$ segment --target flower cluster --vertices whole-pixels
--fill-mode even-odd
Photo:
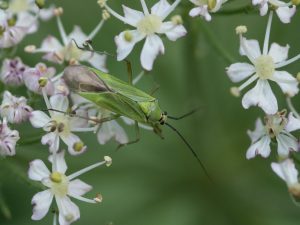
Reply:
[[[299,93],[299,77],[294,76],[283,68],[291,64],[300,59],[300,54],[290,58],[288,56],[290,45],[281,46],[277,43],[269,44],[273,15],[275,11],[282,23],[290,23],[292,18],[296,11],[296,5],[300,3],[297,1],[292,1],[288,3],[281,1],[252,0],[253,5],[258,6],[260,11],[261,16],[269,14],[264,41],[261,48],[257,40],[244,38],[244,34],[248,31],[246,26],[240,26],[236,28],[236,32],[239,36],[240,42],[240,54],[247,57],[250,63],[245,62],[233,63],[226,70],[228,76],[232,82],[237,83],[247,80],[238,87],[231,87],[231,93],[238,98],[244,90],[254,83],[254,87],[247,91],[242,98],[242,106],[246,109],[252,106],[257,106],[261,108],[265,114],[264,121],[257,119],[254,131],[247,131],[251,140],[251,144],[246,153],[246,158],[251,159],[258,155],[267,158],[271,152],[271,144],[277,145],[278,163],[272,163],[271,167],[276,174],[286,182],[290,193],[295,199],[299,199],[300,195],[300,186],[298,180],[298,172],[293,161],[294,153],[299,151],[299,140],[291,133],[300,129],[300,118],[298,113],[292,104],[291,99]],[[290,112],[287,116],[287,110],[279,110],[277,99],[271,88],[272,81],[277,84],[287,99],[287,105]]]

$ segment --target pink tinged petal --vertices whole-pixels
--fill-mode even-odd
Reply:
[[[46,191],[39,192],[33,196],[32,202],[31,202],[33,206],[33,214],[31,218],[33,220],[39,220],[43,218],[48,212],[53,199],[53,195],[50,190],[44,190]]]
[[[63,174],[65,174],[67,170],[67,168],[68,168],[64,158],[65,158],[65,153],[66,152],[62,151],[56,154],[56,161],[57,171]],[[53,162],[53,155],[50,155],[49,158],[49,160],[52,164]]]
[[[50,173],[50,172],[46,166],[43,161],[38,159],[39,160],[35,160],[31,162],[30,161],[30,166],[28,171],[28,175],[31,180],[40,181],[45,178],[49,177]]]
[[[275,71],[271,80],[275,81],[280,87],[283,92],[289,96],[292,97],[298,93],[299,91],[298,85],[299,83],[296,78],[295,79],[292,75],[285,71]]]
[[[62,115],[61,111],[62,112],[67,112],[67,110],[69,106],[69,102],[67,97],[63,95],[53,95],[55,96],[51,96],[50,100],[50,104],[53,110],[54,109],[58,111],[60,112],[54,112],[59,114]]]
[[[42,137],[41,142],[44,145],[48,145],[49,147],[50,152],[54,152],[55,151],[57,152],[59,149],[59,139],[60,141],[58,134],[55,132],[51,132],[47,134]]]
[[[169,9],[171,5],[169,4],[167,0],[161,0],[155,4],[151,9],[151,14],[154,14],[160,17],[164,17],[165,14]]]
[[[293,113],[290,113],[288,117],[288,122],[285,128],[286,131],[290,132],[295,131],[300,129],[300,120],[293,116]]]
[[[296,138],[292,136],[288,136],[284,134],[278,134],[276,138],[278,145],[277,152],[278,150],[278,155],[281,157],[288,157],[290,151],[297,151],[298,149],[298,145],[297,140]]]
[[[247,133],[250,138],[252,143],[253,143],[259,140],[262,136],[266,135],[266,133],[265,126],[263,124],[261,119],[260,118],[256,120],[255,126],[255,130],[253,131],[248,130]]]
[[[70,181],[69,185],[68,194],[71,196],[81,196],[85,194],[91,190],[92,188],[93,187],[89,185],[82,181],[78,179]]]
[[[41,111],[34,111],[30,113],[29,119],[33,127],[37,128],[41,128],[48,124],[51,120],[49,116],[43,112]]]
[[[52,5],[48,8],[47,8],[39,10],[39,17],[42,19],[40,20],[46,21],[50,19],[54,16],[54,9],[55,9],[54,5]]]
[[[0,48],[9,48],[14,46],[21,42],[26,35],[28,30],[29,29],[25,27],[21,27],[13,26],[15,27],[7,28],[7,29],[0,38]]]
[[[71,42],[73,38],[77,43],[83,43],[88,39],[87,35],[83,33],[82,29],[78,26],[74,26],[73,30],[72,31],[68,36],[67,39],[68,39],[70,43]]]
[[[259,79],[257,82],[256,86],[247,92],[244,96],[242,100],[242,104],[245,109],[247,109],[251,106],[258,106],[263,109],[265,113],[270,114],[275,114],[278,110],[277,100],[271,89],[270,85],[269,85],[268,81]]]
[[[246,63],[233,63],[235,64],[231,64],[227,69],[227,74],[231,80],[231,81],[235,82],[239,82],[249,77],[255,72],[255,68],[253,65]]]
[[[198,7],[192,9],[189,13],[190,16],[193,17],[197,16],[201,16],[207,21],[211,21],[212,17],[211,19],[211,16],[208,11],[208,6],[206,5]]]
[[[143,68],[149,71],[152,70],[153,65],[154,61],[159,54],[164,54],[164,50],[165,51],[163,43],[159,36],[155,35],[152,35],[147,37],[141,53],[141,63]]]
[[[47,53],[42,57],[45,59],[51,62],[57,63],[59,64],[63,63],[64,59],[64,57],[61,52],[63,50],[63,46],[60,43],[56,38],[52,36],[48,36],[43,42],[40,49],[37,49],[37,52],[43,52]]]
[[[124,12],[124,16],[126,19],[126,23],[127,21],[130,25],[134,26],[137,26],[138,22],[144,18],[144,14],[141,12],[130,8],[124,5],[122,5],[122,7]]]
[[[107,143],[110,139],[114,138],[118,143],[123,144],[127,143],[128,142],[128,138],[125,131],[124,130],[116,121],[109,121],[111,122],[103,123],[102,125],[97,135],[97,136],[99,143],[103,145],[103,144]]]
[[[99,53],[94,53],[92,57],[88,60],[87,61],[94,67],[104,72],[108,72],[107,68],[106,67],[106,61],[107,57],[105,55],[97,54]]]
[[[291,19],[294,15],[296,11],[296,6],[293,5],[292,7],[278,7],[276,11],[277,14],[281,22],[286,23],[290,23],[291,21]]]
[[[256,40],[247,40],[247,39],[243,37],[243,46],[241,43],[240,50],[240,54],[245,56],[249,56],[245,54],[248,53],[251,58],[255,59],[260,56],[262,55],[261,52],[259,44],[260,43]]]
[[[78,206],[73,203],[70,199],[70,198],[66,196],[64,197],[56,197],[56,201],[58,206],[59,212],[59,224],[62,225],[68,225],[72,223],[80,218],[80,212]]]
[[[262,3],[260,7],[260,14],[261,16],[265,16],[267,14],[269,7],[267,2],[263,3]]]
[[[252,144],[251,145],[248,149],[246,154],[246,158],[249,159],[253,158],[257,155],[261,155],[262,157],[267,158],[270,154],[271,150],[270,145],[271,140],[269,136],[266,135],[263,137],[258,141]]]
[[[199,15],[200,15],[201,11],[201,8],[199,7],[194,7],[196,8],[192,8],[189,13],[189,14],[191,17],[195,17]]]
[[[178,40],[177,39],[182,37],[186,35],[187,32],[183,25],[175,25],[174,23],[170,22],[164,22],[161,27],[160,31],[157,33],[163,33],[167,36],[169,40],[174,41]]]
[[[290,186],[298,183],[298,172],[296,168],[295,167],[294,163],[291,159],[287,159],[279,163],[272,163],[271,165],[272,169],[282,180],[286,181],[287,185]]]
[[[115,38],[115,42],[117,46],[117,60],[120,61],[126,58],[131,52],[135,44],[143,39],[144,37],[146,37],[136,30],[129,30],[121,33],[117,36]],[[132,40],[128,41],[125,37],[125,33],[126,35],[128,31],[130,33],[128,33],[132,38]]]
[[[288,52],[290,47],[289,45],[283,46],[281,46],[276,43],[272,43],[272,44],[269,51],[268,55],[271,56],[275,64],[276,63],[277,63],[285,61],[288,57]]]

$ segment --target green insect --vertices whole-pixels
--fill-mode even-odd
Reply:
[[[153,131],[157,134],[162,137],[161,130],[161,125],[166,125],[176,132],[192,152],[200,164],[207,176],[209,176],[205,167],[191,146],[179,132],[172,126],[166,122],[167,118],[178,120],[192,114],[193,112],[187,114],[181,117],[177,118],[169,116],[160,107],[157,99],[130,84],[123,81],[111,75],[90,67],[79,65],[75,65],[73,66],[68,66],[64,71],[63,77],[68,86],[74,91],[82,97],[105,109],[115,113],[113,116],[101,119],[98,122],[102,123],[108,121],[113,120],[121,116],[127,117],[135,121],[135,125],[137,136],[136,140],[134,140],[122,145],[126,145],[138,142],[140,138],[138,123],[145,124],[153,128]]]

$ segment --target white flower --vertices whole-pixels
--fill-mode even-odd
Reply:
[[[71,197],[75,199],[90,203],[98,203],[102,200],[100,195],[93,199],[89,199],[82,197],[85,194],[91,190],[93,187],[80,180],[75,178],[93,169],[102,165],[110,165],[111,159],[106,156],[104,161],[95,164],[81,170],[70,175],[66,176],[67,166],[64,157],[64,152],[61,152],[56,155],[51,156],[49,159],[52,163],[52,172],[50,172],[42,160],[35,160],[30,163],[30,167],[28,173],[29,178],[33,180],[43,182],[41,183],[49,189],[35,194],[32,199],[33,211],[32,220],[42,220],[48,212],[54,197],[59,211],[59,225],[69,225],[80,218],[80,212],[78,206],[73,203],[70,198]]]
[[[10,59],[5,59],[2,66],[0,76],[1,79],[4,84],[12,86],[19,86],[23,84],[23,76],[24,72],[28,66],[24,64],[23,63],[21,59],[17,57],[18,58]]]
[[[298,172],[292,159],[284,159],[286,160],[279,162],[281,163],[272,163],[271,165],[272,169],[281,179],[285,181],[288,187],[290,193],[295,197],[300,197],[300,185],[298,179]]]
[[[124,129],[120,126],[116,120],[112,120],[110,121],[105,121],[107,122],[93,124],[95,132],[97,132],[97,138],[99,143],[103,145],[113,138],[117,143],[122,144],[128,143],[128,137]],[[87,100],[76,94],[71,94],[71,97],[75,107],[79,108],[87,112],[88,113],[88,117],[93,119],[94,121],[104,119],[102,118],[107,118],[115,116],[114,115],[114,114],[107,110],[101,108],[97,106],[93,103]]]
[[[16,97],[12,95],[9,91],[5,91],[3,95],[3,99],[2,103],[0,107],[0,113],[3,119],[4,117],[11,123],[20,123],[26,121],[29,117],[30,112],[33,111],[31,107],[27,105],[27,99],[24,97]]]
[[[74,42],[79,43],[84,43],[88,40],[92,39],[102,27],[104,20],[102,20],[96,28],[92,31],[90,35],[84,34],[79,26],[75,26],[72,32],[67,36],[59,16],[57,16],[58,27],[61,37],[63,44],[61,44],[59,40],[54,37],[50,35],[43,41],[41,47],[37,49],[33,48],[26,48],[28,52],[33,53],[45,53],[43,58],[51,62],[61,64],[65,62],[72,64],[76,64],[80,62],[87,62],[94,67],[103,71],[107,71],[105,64],[106,62],[106,56],[99,54],[95,52],[84,51],[79,49]]]
[[[16,142],[20,139],[19,134],[19,132],[15,130],[11,130],[7,125],[7,122],[5,118],[4,117],[3,121],[0,121],[0,155],[3,156],[12,156],[16,154],[15,148],[16,144]]]
[[[265,158],[269,156],[271,151],[270,144],[273,138],[276,140],[278,145],[277,150],[279,156],[284,158],[288,157],[290,151],[298,151],[298,142],[296,138],[292,135],[291,135],[287,129],[287,124],[291,123],[285,117],[285,111],[278,113],[274,115],[268,115],[265,119],[266,123],[265,126],[259,118],[256,122],[256,126],[254,131],[248,131],[248,134],[251,139],[251,145],[248,149],[246,155],[247,159],[250,159],[254,157],[258,154]]]
[[[285,71],[279,71],[278,69],[291,63],[299,58],[299,55],[287,61],[289,48],[288,44],[284,47],[273,42],[269,50],[269,39],[272,17],[272,11],[270,14],[262,53],[257,40],[248,40],[240,34],[240,38],[241,46],[240,51],[242,55],[246,55],[252,64],[246,63],[234,63],[227,68],[227,73],[230,79],[234,82],[239,82],[247,78],[250,78],[238,88],[239,92],[252,83],[257,80],[255,87],[247,92],[242,99],[242,106],[247,109],[251,106],[259,106],[268,114],[275,114],[278,110],[277,100],[271,89],[268,80],[276,82],[284,93],[290,96],[294,96],[299,92],[298,81],[289,73]]]
[[[30,33],[30,30],[36,19],[32,16],[22,14],[16,17],[15,17],[10,13],[7,12],[3,10],[0,10],[0,48],[8,48],[12,47],[16,45],[23,40],[24,37],[29,33]]]
[[[47,97],[44,95],[47,106],[50,116],[41,111],[33,111],[30,115],[30,121],[33,127],[38,128],[42,128],[48,133],[43,136],[41,142],[45,144],[49,145],[50,151],[54,152],[58,151],[59,147],[60,139],[68,146],[68,151],[73,155],[77,155],[85,152],[87,148],[77,135],[76,135],[71,132],[86,132],[87,130],[85,129],[83,124],[87,123],[87,121],[76,116],[68,116],[67,111],[69,106],[69,102],[67,97],[63,95],[55,95],[50,97],[50,102],[48,102]],[[83,117],[88,117],[83,115],[79,115]]]
[[[51,78],[55,75],[56,71],[54,67],[48,67],[44,64],[42,63],[38,63],[34,68],[30,68],[25,70],[23,78],[24,78],[24,82],[26,86],[29,90],[39,94],[43,93],[42,92],[42,88],[44,88],[48,96],[49,95],[53,95],[55,90],[54,83]]]
[[[190,0],[190,1],[197,6],[190,10],[189,15],[193,17],[200,16],[202,16],[207,21],[211,21],[211,17],[210,13],[214,13],[218,11],[225,2],[227,2],[227,0]]]
[[[274,8],[275,8],[276,13],[281,21],[281,22],[286,23],[290,23],[291,19],[295,13],[296,11],[296,6],[291,3],[292,2],[288,3],[282,1],[276,0],[252,0],[252,4],[254,5],[258,5],[259,6],[260,14],[261,16],[265,16],[268,13],[269,7]]]
[[[144,0],[140,0],[143,8],[143,12],[138,11],[127,7],[123,5],[124,17],[118,14],[105,4],[106,9],[113,15],[120,20],[137,29],[124,31],[114,38],[117,46],[117,59],[122,60],[130,54],[136,43],[146,38],[140,57],[142,67],[147,70],[152,70],[154,61],[158,54],[164,54],[165,49],[162,41],[158,34],[165,34],[169,40],[174,41],[183,36],[187,33],[186,29],[180,23],[176,23],[177,20],[167,22],[163,22],[176,7],[179,4],[180,0],[176,0],[171,6],[166,0],[161,0],[152,7],[150,13],[147,7]]]

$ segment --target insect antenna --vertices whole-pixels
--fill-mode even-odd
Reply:
[[[178,117],[170,116],[168,114],[168,119],[176,120],[180,120],[189,116],[193,114],[199,110],[198,108],[195,109],[183,115]]]
[[[181,139],[192,153],[194,157],[195,157],[203,170],[205,174],[212,183],[214,183],[213,180],[209,174],[206,168],[193,148],[180,132],[174,127],[168,123],[165,123],[165,125],[166,125],[176,133]]]

